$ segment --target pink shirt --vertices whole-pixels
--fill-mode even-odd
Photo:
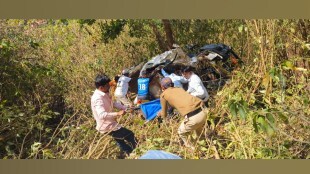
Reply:
[[[113,103],[112,99],[108,93],[101,92],[100,90],[96,89],[93,94],[91,98],[91,106],[94,119],[95,117],[96,123],[96,129],[102,133],[113,131],[117,130],[121,128],[121,125],[117,123],[116,119],[117,117],[117,112],[113,112],[113,106],[119,109],[124,110],[127,108],[123,105],[119,103]]]

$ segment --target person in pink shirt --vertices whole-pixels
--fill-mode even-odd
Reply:
[[[127,156],[134,150],[137,144],[137,140],[135,137],[134,133],[130,130],[123,127],[116,121],[117,118],[123,116],[126,112],[126,107],[120,103],[114,102],[109,94],[109,90],[110,86],[109,84],[110,80],[108,76],[104,75],[98,75],[95,80],[96,89],[93,94],[91,98],[91,107],[93,115],[96,121],[96,128],[100,133],[107,134],[113,137],[117,143],[121,150],[121,153],[125,152]],[[121,111],[115,112],[113,111],[113,107],[115,107]]]

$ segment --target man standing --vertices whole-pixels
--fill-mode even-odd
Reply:
[[[123,70],[122,72],[122,76],[118,79],[117,86],[114,94],[117,101],[128,107],[132,105],[130,100],[127,98],[127,94],[129,86],[128,83],[130,82],[131,78],[127,77],[129,76],[129,74],[128,70]]]
[[[187,92],[192,95],[199,98],[205,102],[207,102],[209,95],[207,91],[200,78],[192,71],[192,67],[188,66],[183,69],[183,76],[187,79],[189,83],[188,84],[188,88]]]
[[[113,137],[118,144],[122,152],[124,152],[128,155],[136,148],[137,142],[133,132],[123,127],[115,121],[119,117],[123,116],[126,112],[125,113],[126,108],[124,105],[117,103],[113,103],[113,102],[109,94],[109,90],[110,86],[109,85],[110,79],[105,75],[98,75],[95,80],[96,89],[93,94],[91,98],[91,107],[93,115],[96,121],[96,128],[100,133],[107,134]],[[113,112],[113,106],[121,110],[118,112]]]
[[[168,104],[177,109],[180,114],[185,117],[178,129],[178,133],[180,137],[183,141],[186,147],[194,148],[189,139],[188,140],[188,136],[191,131],[196,131],[197,136],[200,136],[202,132],[204,124],[206,120],[207,114],[207,110],[204,105],[203,101],[198,98],[191,95],[185,91],[181,88],[174,88],[172,81],[169,77],[164,77],[161,82],[161,87],[163,91],[160,97],[160,99],[162,110],[158,114],[158,116],[167,117],[167,112]]]

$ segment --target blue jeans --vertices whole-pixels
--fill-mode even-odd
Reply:
[[[109,135],[111,135],[117,143],[121,150],[128,154],[129,154],[135,149],[137,144],[137,140],[134,135],[134,133],[130,130],[122,127],[122,128],[119,129],[115,131],[110,132]]]

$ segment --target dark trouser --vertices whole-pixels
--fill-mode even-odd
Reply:
[[[117,143],[121,149],[123,151],[129,154],[136,148],[137,143],[137,139],[135,137],[133,132],[132,131],[122,127],[122,128],[119,129],[115,131],[110,132],[109,135],[111,135]],[[125,142],[126,141],[128,142]]]

